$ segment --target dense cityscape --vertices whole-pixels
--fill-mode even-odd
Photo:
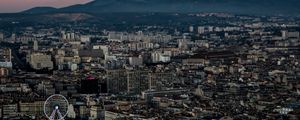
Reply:
[[[192,20],[170,21],[156,23],[159,18],[149,18],[147,23],[140,22],[136,23],[124,20],[118,23],[116,21],[100,22],[93,21],[84,14],[75,14],[68,16],[68,20],[61,22],[54,21],[45,23],[22,23],[22,21],[8,21],[7,18],[0,19],[1,24],[0,31],[0,118],[7,120],[20,119],[46,120],[45,113],[45,101],[49,96],[57,94],[64,96],[68,102],[65,120],[73,119],[84,120],[201,120],[219,119],[224,120],[288,119],[297,120],[300,116],[300,49],[299,38],[300,26],[300,17],[239,15],[224,13],[194,13],[192,14],[170,14],[169,16],[187,16]],[[60,21],[65,14],[55,14]],[[140,19],[141,14],[137,14],[134,18]]]

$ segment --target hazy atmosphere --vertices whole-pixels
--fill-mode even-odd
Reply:
[[[76,4],[81,4],[86,3],[91,1],[93,0],[1,0],[0,3],[0,13],[7,13],[18,12],[29,9],[34,7],[43,6],[58,7],[56,8],[63,7]]]

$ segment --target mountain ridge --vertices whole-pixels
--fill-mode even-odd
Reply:
[[[77,12],[98,13],[131,12],[143,13],[144,12],[164,12],[168,13],[177,12],[181,13],[202,12],[222,12],[242,14],[272,15],[300,15],[300,1],[298,0],[242,0],[244,1],[238,0],[97,0],[81,5],[74,5],[54,10],[50,10],[47,12]],[[22,13],[29,13],[34,14],[37,12],[28,10]]]
[[[46,13],[57,10],[57,8],[51,7],[36,7],[23,11],[22,12],[22,13],[33,14],[39,14]]]

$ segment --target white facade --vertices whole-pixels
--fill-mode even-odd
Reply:
[[[164,62],[170,62],[171,58],[170,59],[170,55],[163,53],[159,52],[155,52],[151,54],[152,61],[153,63]]]
[[[82,35],[80,38],[81,42],[90,42],[90,36],[86,35]]]
[[[39,50],[38,49],[38,41],[35,40],[34,42],[33,49],[35,51]]]
[[[282,39],[293,38],[299,38],[299,32],[291,32],[285,31],[281,31],[282,35]]]
[[[77,64],[71,64],[71,69],[70,67],[71,71],[76,71],[78,68]]]
[[[129,57],[129,64],[133,66],[143,65],[143,60],[142,56],[138,56],[140,57]]]
[[[46,55],[41,53],[33,53],[35,54],[31,54],[29,57],[29,63],[33,69],[40,70],[45,68],[49,68],[47,69],[51,70],[53,69],[53,62],[51,61],[51,57],[50,55]]]
[[[198,33],[201,34],[205,32],[205,27],[199,26],[198,29]]]
[[[155,63],[159,62],[160,60],[160,53],[156,52],[155,52],[151,54],[152,62]]]
[[[194,32],[194,27],[192,26],[189,27],[189,32]]]
[[[74,112],[74,108],[72,104],[71,103],[68,107],[68,112],[67,117],[70,118],[75,119],[76,115],[75,110]]]
[[[170,60],[170,56],[166,55],[160,55],[160,61],[163,62],[170,62],[171,58]]]

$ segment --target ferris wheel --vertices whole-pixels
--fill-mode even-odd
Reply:
[[[69,104],[67,99],[63,96],[59,94],[55,94],[51,96],[47,98],[47,99],[44,104],[44,113],[49,120],[63,120],[67,114],[68,112],[68,108]]]

